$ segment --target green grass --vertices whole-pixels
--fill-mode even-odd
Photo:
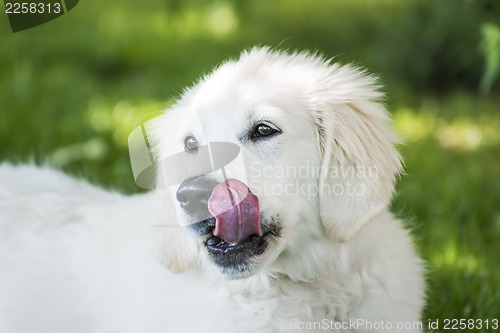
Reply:
[[[428,301],[424,316],[431,319],[460,318],[500,319],[500,127],[498,82],[485,97],[476,93],[483,72],[484,62],[479,49],[483,21],[498,24],[499,8],[495,1],[355,0],[347,2],[326,0],[308,1],[290,0],[275,2],[261,0],[232,2],[172,1],[153,0],[144,2],[111,0],[104,2],[81,1],[69,14],[30,31],[10,34],[5,16],[0,15],[0,160],[48,162],[74,175],[88,179],[97,184],[127,193],[139,192],[133,181],[128,159],[127,136],[141,116],[165,108],[181,90],[220,61],[235,56],[244,48],[255,45],[280,45],[284,48],[319,50],[340,61],[361,64],[380,75],[388,93],[388,103],[398,128],[407,143],[401,148],[406,164],[406,174],[398,183],[392,210],[410,222],[418,250],[428,263]]]
[[[407,106],[394,110],[395,125],[399,129],[409,129],[406,122],[413,121],[415,132],[406,135],[407,144],[401,149],[406,163],[406,173],[397,185],[398,192],[393,203],[393,210],[403,217],[410,218],[418,248],[428,264],[429,300],[425,313],[426,318],[459,318],[490,319],[499,317],[500,301],[499,281],[500,273],[499,257],[500,253],[500,194],[500,136],[498,132],[500,120],[497,114],[498,97],[485,99],[463,93],[452,96],[427,99],[413,110]]]

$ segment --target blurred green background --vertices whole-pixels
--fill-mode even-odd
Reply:
[[[423,320],[449,318],[500,319],[500,5],[498,0],[295,0],[273,1],[264,0],[214,1],[189,0],[99,1],[82,0],[74,9],[56,20],[32,29],[12,34],[3,9],[0,18],[0,161],[47,163],[106,187],[129,193],[141,192],[134,184],[128,160],[127,136],[141,116],[164,108],[188,85],[226,58],[238,55],[241,50],[256,45],[279,46],[286,49],[316,50],[343,63],[352,62],[380,75],[396,127],[407,143],[401,148],[406,164],[406,174],[399,183],[392,210],[410,222],[419,251],[428,263],[428,301]]]

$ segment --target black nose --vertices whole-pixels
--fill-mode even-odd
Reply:
[[[192,218],[193,222],[199,222],[205,220],[211,216],[208,210],[208,201],[217,182],[205,177],[200,177],[190,180],[184,181],[179,187],[176,194],[176,198],[183,210]]]

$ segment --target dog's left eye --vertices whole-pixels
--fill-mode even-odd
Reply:
[[[261,123],[256,125],[253,131],[252,136],[254,138],[264,137],[268,137],[275,134],[279,133],[281,132],[277,129],[269,125],[264,123]]]
[[[186,137],[184,141],[185,149],[187,151],[196,151],[198,147],[198,143],[195,137],[194,137],[190,135]]]

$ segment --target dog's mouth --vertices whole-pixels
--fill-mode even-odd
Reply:
[[[223,275],[232,278],[243,278],[248,276],[255,272],[260,261],[255,258],[262,255],[266,252],[270,243],[274,237],[280,237],[281,226],[272,218],[272,222],[263,224],[262,227],[262,236],[252,235],[237,244],[232,244],[221,238],[210,233],[204,243],[208,253],[213,263],[219,267]]]
[[[191,229],[200,236],[204,238],[203,242],[209,255],[215,264],[220,267],[226,275],[243,277],[249,273],[258,261],[251,259],[263,254],[266,250],[272,237],[280,236],[280,225],[276,217],[268,218],[261,216],[258,199],[245,184],[235,179],[228,179],[212,188],[210,199],[206,200],[208,211],[213,216],[201,222],[189,225]]]
[[[236,244],[233,244],[219,237],[214,235],[216,221],[215,217],[190,225],[190,229],[200,236],[204,238],[203,244],[212,262],[221,270],[222,274],[230,278],[243,278],[248,276],[255,272],[261,261],[256,258],[262,255],[269,249],[269,245],[273,242],[273,238],[280,237],[281,226],[278,216],[267,218],[260,216],[262,236],[252,235]]]

